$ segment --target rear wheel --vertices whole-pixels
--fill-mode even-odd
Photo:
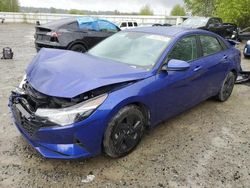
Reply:
[[[72,46],[68,49],[70,50],[82,53],[86,52],[87,50],[84,45],[80,44],[76,44]]]
[[[227,100],[228,100],[229,96],[230,97],[233,90],[236,78],[236,76],[233,72],[229,72],[224,81],[223,82],[222,86],[219,93],[216,97],[219,101],[223,102]]]
[[[124,156],[129,153],[137,146],[141,139],[143,135],[145,126],[147,121],[139,107],[135,105],[131,105],[123,108],[113,117],[109,123],[106,131],[104,137],[103,145],[105,153],[109,156],[115,158]]]

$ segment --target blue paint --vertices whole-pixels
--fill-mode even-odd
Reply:
[[[228,73],[233,70],[237,73],[240,71],[240,58],[239,51],[228,44],[225,40],[214,34],[206,31],[185,29],[178,27],[152,27],[148,28],[138,28],[126,31],[129,32],[142,32],[160,35],[171,36],[172,40],[152,69],[148,70],[138,68],[112,61],[74,52],[60,50],[44,49],[35,57],[27,69],[27,78],[29,82],[36,90],[47,95],[60,97],[69,98],[102,86],[127,81],[135,81],[135,82],[112,92],[110,92],[106,100],[85,120],[67,126],[63,126],[41,128],[31,137],[25,131],[16,121],[15,113],[12,114],[17,127],[22,134],[35,149],[47,158],[73,159],[94,156],[101,153],[102,149],[102,141],[104,133],[111,118],[122,108],[127,105],[134,103],[141,103],[147,108],[150,114],[150,126],[153,127],[159,123],[182,112],[215,95],[218,93],[223,81]],[[184,36],[205,34],[220,38],[229,48],[215,54],[200,58],[188,63],[174,60],[167,66],[182,69],[182,71],[166,70],[168,71],[161,71],[162,66],[166,59],[167,54],[170,52],[176,42]],[[13,110],[12,96],[9,105]]]

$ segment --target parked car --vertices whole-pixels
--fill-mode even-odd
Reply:
[[[189,27],[194,28],[201,29],[213,32],[225,38],[229,39],[233,39],[238,40],[238,29],[237,25],[230,23],[223,23],[222,19],[217,17],[191,17],[187,19],[180,25],[184,27]]]
[[[121,30],[129,29],[133,28],[138,27],[138,23],[134,21],[124,21],[120,23],[119,26]]]
[[[250,40],[250,27],[248,27],[244,29],[239,32],[239,40],[241,41],[246,40]]]
[[[18,88],[11,93],[9,105],[13,115],[15,124],[19,130],[32,146],[46,158],[52,158],[71,159],[94,156],[103,152],[112,157],[121,157],[132,151],[139,143],[146,128],[154,127],[161,122],[190,108],[207,99],[215,96],[220,101],[226,101],[231,95],[236,78],[240,70],[240,51],[232,46],[221,37],[213,33],[201,30],[193,30],[177,27],[153,27],[141,28],[137,28],[120,32],[103,41],[84,54],[68,51],[44,48],[36,56],[26,70],[26,75]]]
[[[76,18],[69,18],[51,22],[43,25],[36,25],[35,42],[35,46],[38,52],[42,47],[51,48],[66,49],[79,52],[84,52],[91,48],[104,39],[112,35],[120,30],[116,25],[106,20],[93,18],[89,17],[80,17]]]
[[[244,48],[243,53],[245,58],[248,57],[250,57],[250,40],[248,40]]]

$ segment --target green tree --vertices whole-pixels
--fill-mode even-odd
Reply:
[[[19,1],[17,0],[0,0],[0,12],[19,12]]]
[[[212,16],[214,13],[215,9],[215,5],[216,1],[220,1],[218,0],[184,0],[184,2],[188,11],[189,11],[195,16]]]
[[[185,16],[186,14],[184,7],[180,6],[182,5],[176,4],[178,5],[175,5],[171,11],[171,16]]]
[[[235,0],[218,0],[216,4],[215,15],[222,18],[224,22],[230,22],[234,23],[243,28],[246,27],[250,26],[250,12],[249,8],[250,4],[250,0],[239,0],[241,1]]]
[[[73,14],[82,15],[85,13],[83,11],[75,9],[71,9],[70,11],[69,9],[69,14]]]
[[[149,5],[145,5],[140,9],[140,13],[138,14],[143,15],[153,15],[153,11]]]
[[[250,26],[250,12],[249,10],[250,0],[198,0],[184,0],[187,10],[191,12],[193,16],[217,16],[222,18],[224,22],[229,22],[234,23],[243,28],[246,27]]]

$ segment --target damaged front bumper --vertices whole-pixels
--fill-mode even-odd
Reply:
[[[103,120],[107,114],[103,111],[97,110],[88,118],[80,122],[65,126],[62,126],[54,124],[45,119],[38,118],[33,112],[29,110],[27,101],[25,99],[20,93],[16,92],[12,92],[9,102],[9,106],[11,110],[14,121],[16,126],[21,133],[26,139],[40,154],[46,158],[67,159],[72,159],[89,157],[94,156],[101,153],[101,149],[102,137],[104,130],[105,126],[105,122]]]

